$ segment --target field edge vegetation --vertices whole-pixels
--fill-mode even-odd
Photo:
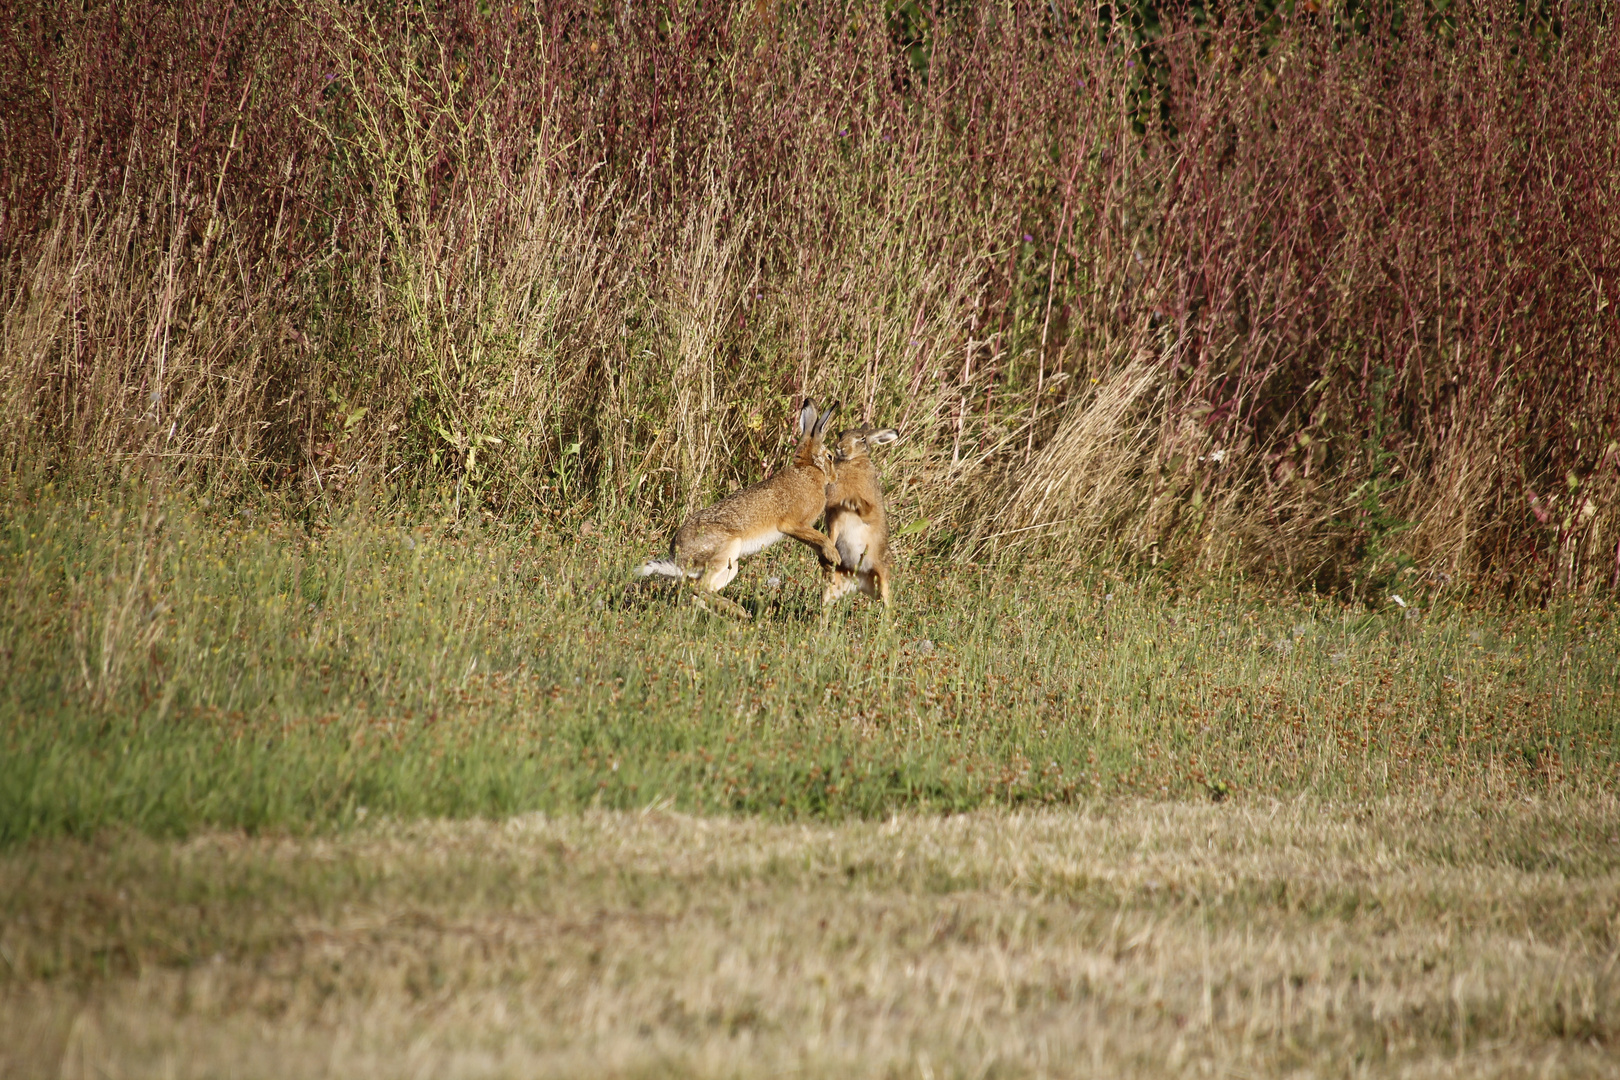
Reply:
[[[1199,575],[1243,572],[1364,600],[1448,580],[1537,599],[1616,586],[1620,567],[1620,34],[1605,5],[1512,3],[1246,6],[1003,4],[849,6],[835,1],[668,9],[573,2],[409,5],[383,12],[349,6],[98,0],[82,5],[14,5],[0,22],[0,152],[11,166],[0,199],[0,452],[10,471],[157,476],[226,496],[263,490],[324,507],[389,497],[450,517],[567,522],[651,510],[662,525],[781,462],[797,397],[845,398],[849,414],[902,429],[890,476],[915,541],[936,556],[1114,557]]]

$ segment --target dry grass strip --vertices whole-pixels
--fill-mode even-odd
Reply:
[[[1612,800],[1491,807],[1389,801],[1358,806],[1259,800],[1245,804],[1102,803],[1078,812],[897,818],[887,822],[805,827],[647,812],[470,823],[385,824],[336,839],[261,839],[215,834],[174,845],[123,836],[92,844],[41,844],[0,857],[0,1074],[10,1077],[263,1076],[1130,1076],[1193,1075],[1620,1076],[1620,807]]]

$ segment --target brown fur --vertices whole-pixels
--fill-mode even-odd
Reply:
[[[671,540],[669,561],[647,563],[639,573],[681,577],[690,584],[701,606],[711,601],[733,614],[749,617],[747,611],[717,595],[736,575],[738,560],[743,556],[760,550],[787,535],[813,548],[824,565],[836,563],[840,555],[830,539],[813,526],[824,509],[826,485],[837,477],[823,438],[823,430],[839,406],[835,405],[818,418],[813,402],[806,401],[800,415],[801,440],[792,464],[770,477],[695,513],[682,524]]]
[[[886,608],[890,605],[890,578],[892,566],[889,550],[889,534],[879,481],[869,453],[871,447],[885,445],[898,439],[896,430],[861,427],[840,431],[833,449],[837,478],[826,487],[826,526],[829,537],[840,555],[836,565],[828,567],[824,604],[829,604],[856,589],[876,599],[880,599]]]

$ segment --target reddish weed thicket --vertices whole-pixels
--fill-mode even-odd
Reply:
[[[348,4],[124,3],[9,6],[4,21],[0,407],[9,462],[140,464],[218,482],[296,484],[328,496],[407,481],[439,489],[453,511],[661,507],[670,515],[781,460],[792,396],[838,397],[908,435],[890,487],[939,548],[1082,553],[1098,549],[1195,568],[1241,566],[1364,591],[1412,575],[1490,580],[1513,591],[1620,585],[1620,35],[1602,11],[1576,4],[1529,29],[1488,4],[1437,24],[1343,30],[1326,17],[1216,26],[1168,19],[1150,43],[1051,4],[969,5],[931,24],[880,19],[869,4],[626,6],[458,3],[364,14]]]

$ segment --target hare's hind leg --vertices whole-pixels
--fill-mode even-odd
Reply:
[[[745,620],[752,620],[752,614],[735,602],[719,593],[707,592],[694,588],[692,595],[693,605],[702,610],[728,615]]]
[[[873,570],[860,570],[854,576],[856,580],[856,586],[862,594],[875,600],[881,598],[880,587],[881,578],[880,572]]]
[[[851,576],[855,579],[850,588],[858,588],[861,593],[875,600],[879,600],[887,611],[891,605],[888,576],[885,570],[877,568],[857,572]]]
[[[858,584],[856,575],[834,568],[828,570],[826,586],[824,590],[823,606],[829,606],[856,589]]]
[[[734,576],[736,571],[734,566],[729,569],[721,568],[719,572],[707,574],[691,583],[691,590],[694,606],[701,609],[734,616],[744,619],[752,619],[752,614],[730,599],[720,594],[718,590]],[[718,581],[719,585],[711,585],[710,581]]]
[[[753,616],[745,609],[728,598],[721,596],[720,591],[735,578],[738,571],[738,561],[740,554],[740,542],[733,541],[715,553],[705,565],[703,571],[691,584],[695,606],[708,610],[713,610],[750,620]]]

